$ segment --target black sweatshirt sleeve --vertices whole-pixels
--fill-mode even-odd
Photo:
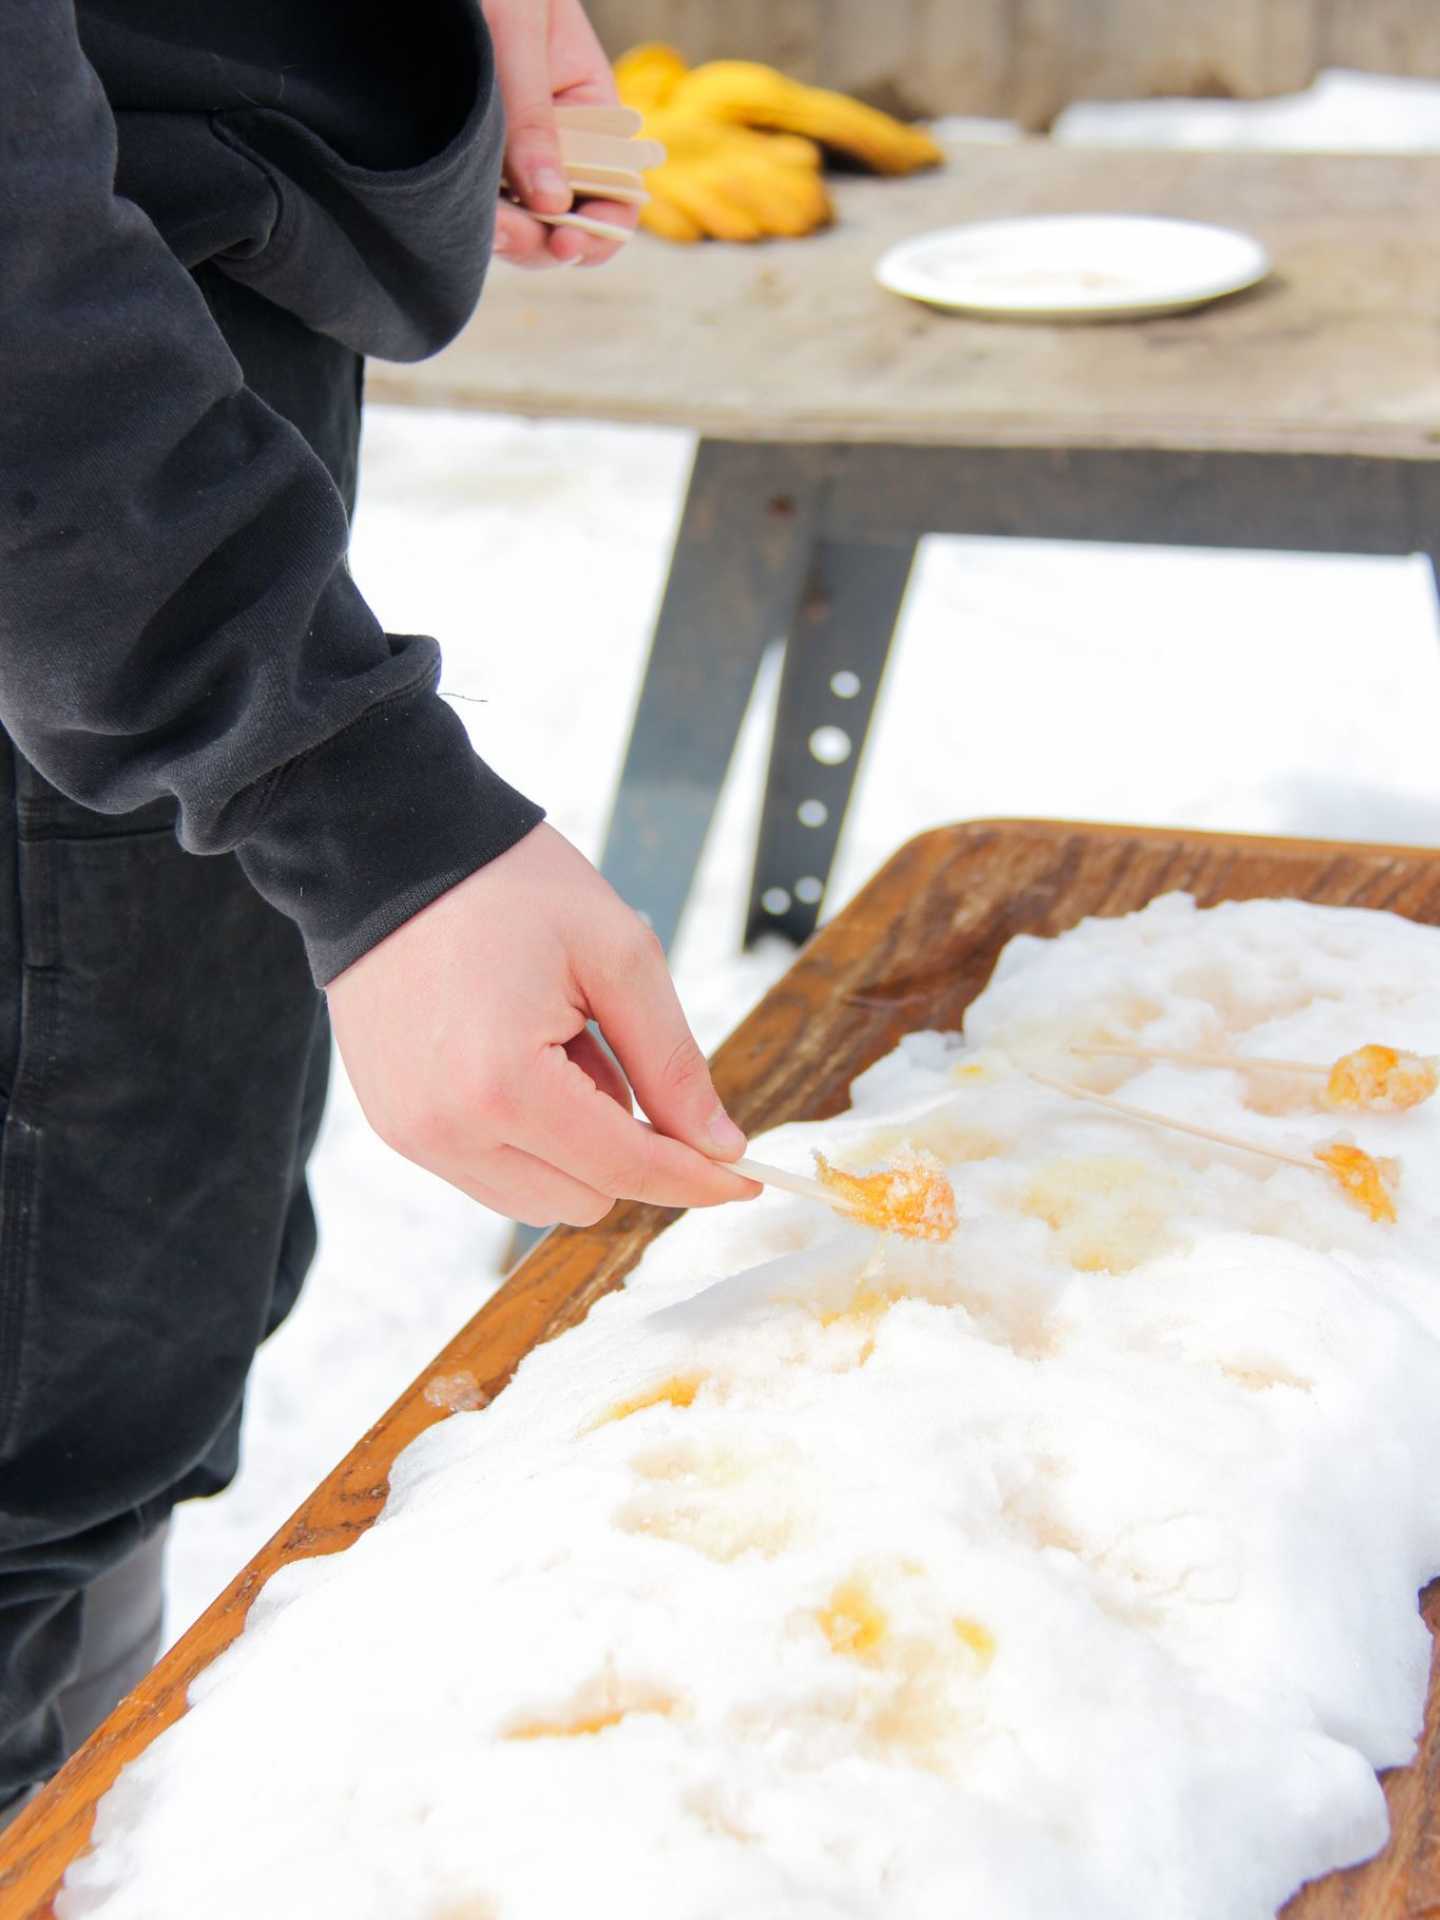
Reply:
[[[135,205],[115,195],[115,121],[76,37],[73,0],[4,0],[0,7],[0,720],[24,753],[62,792],[101,812],[123,812],[170,793],[179,801],[181,843],[198,854],[235,850],[256,888],[298,923],[322,984],[415,912],[529,832],[543,815],[473,755],[461,723],[437,696],[438,648],[427,638],[385,635],[347,575],[345,511],[330,478],[296,431],[249,392],[194,283]]]

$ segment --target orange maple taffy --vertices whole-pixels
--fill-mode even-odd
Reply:
[[[947,1241],[956,1229],[957,1215],[954,1193],[940,1160],[925,1150],[903,1149],[892,1157],[890,1164],[871,1174],[855,1175],[832,1166],[821,1153],[815,1152],[818,1179],[839,1197],[854,1216],[866,1224],[911,1238]]]
[[[1372,1220],[1392,1224],[1397,1218],[1394,1196],[1399,1180],[1399,1164],[1393,1159],[1377,1159],[1352,1144],[1337,1142],[1315,1149],[1315,1159],[1326,1167],[1348,1197],[1364,1209]]]
[[[1437,1060],[1372,1043],[1343,1056],[1332,1067],[1322,1102],[1331,1109],[1361,1109],[1391,1112],[1408,1110],[1431,1098],[1440,1083]]]

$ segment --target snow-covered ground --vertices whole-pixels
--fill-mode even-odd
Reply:
[[[832,911],[905,839],[933,824],[989,815],[1024,814],[1419,843],[1440,843],[1440,653],[1428,563],[932,539],[922,550],[828,901]],[[353,565],[360,583],[388,625],[442,637],[447,679],[480,749],[589,855],[599,849],[693,449],[682,433],[375,409],[370,415]],[[323,1245],[304,1300],[255,1367],[243,1474],[227,1495],[179,1514],[171,1554],[171,1628],[180,1631],[496,1286],[509,1226],[389,1153],[369,1134],[339,1073],[314,1169]],[[786,948],[742,956],[738,942],[763,773],[768,715],[762,686],[742,740],[675,960],[680,989],[702,1043],[712,1048],[788,961]],[[1196,143],[1216,144],[1388,146],[1403,106],[1404,145],[1440,147],[1440,88],[1332,78],[1303,104],[1089,110],[1075,137]]]

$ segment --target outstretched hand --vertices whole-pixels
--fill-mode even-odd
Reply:
[[[481,0],[495,52],[497,74],[507,119],[505,179],[523,205],[502,196],[497,212],[495,255],[520,266],[598,265],[612,257],[623,243],[541,223],[526,212],[561,213],[571,210],[573,196],[563,168],[554,115],[555,105],[615,105],[617,98],[612,70],[578,0]],[[639,218],[635,206],[586,198],[585,212],[610,224],[633,228]]]
[[[375,1131],[394,1149],[497,1211],[533,1225],[594,1225],[619,1197],[687,1207],[756,1196],[757,1186],[719,1164],[744,1152],[744,1137],[725,1114],[675,993],[658,940],[590,864],[558,833],[545,824],[425,908],[339,975],[327,990],[336,1039],[363,1109]],[[586,1026],[594,1019],[621,1064],[618,1068]],[[654,1127],[632,1116],[631,1086]]]

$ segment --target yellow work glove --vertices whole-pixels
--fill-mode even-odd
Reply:
[[[621,55],[614,64],[615,81],[620,98],[624,104],[644,114],[667,103],[676,86],[690,70],[682,56],[673,48],[660,43],[644,43]]]
[[[687,71],[673,49],[652,46],[636,49],[631,57],[661,94],[653,103],[729,124],[802,135],[881,174],[903,174],[943,163],[943,151],[929,133],[839,93],[794,82],[768,65],[742,61],[713,61]]]
[[[798,237],[830,221],[832,208],[820,173],[821,155],[814,143],[797,137],[761,134],[739,127],[701,118],[674,106],[644,110],[644,137],[662,142],[668,156],[663,164],[644,173],[651,200],[639,214],[643,227],[671,241],[694,242],[706,237],[744,242],[770,237]]]

